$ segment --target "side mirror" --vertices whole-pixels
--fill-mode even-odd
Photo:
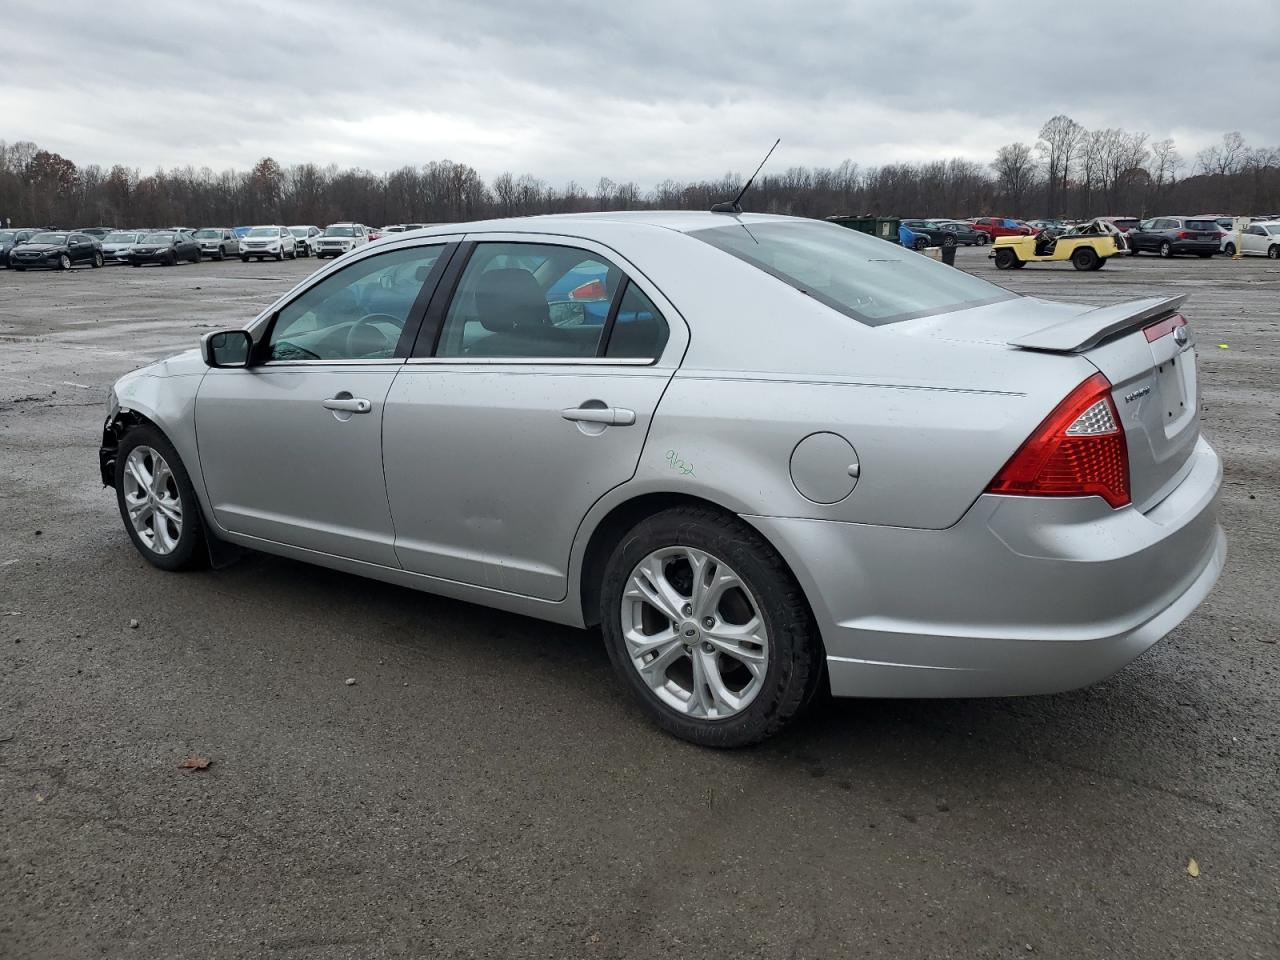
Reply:
[[[559,327],[575,327],[584,325],[586,318],[586,311],[584,302],[567,301],[549,303],[549,315],[552,325]]]
[[[228,368],[247,367],[252,347],[252,338],[248,331],[240,329],[236,330],[210,332],[201,338],[201,351],[205,364],[213,368]]]

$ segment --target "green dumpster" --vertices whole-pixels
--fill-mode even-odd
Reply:
[[[900,225],[900,218],[892,217],[880,217],[867,214],[859,216],[838,215],[825,218],[830,222],[864,233],[879,237],[895,244],[899,242],[898,230]]]

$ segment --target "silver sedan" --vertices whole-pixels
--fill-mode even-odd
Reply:
[[[710,213],[631,213],[533,218],[442,226],[392,235],[325,266],[240,329],[209,333],[197,349],[123,377],[110,393],[101,454],[102,481],[114,487],[126,531],[145,558],[166,571],[225,561],[245,547],[582,628],[598,624],[618,675],[647,714],[671,733],[713,747],[750,744],[780,729],[820,690],[856,697],[1002,696],[1068,690],[1109,676],[1166,635],[1208,594],[1223,567],[1226,545],[1214,513],[1222,466],[1199,430],[1195,343],[1177,300],[1152,299],[1097,309],[1029,299],[876,238],[808,219]]]

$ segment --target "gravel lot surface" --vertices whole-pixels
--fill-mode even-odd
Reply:
[[[958,265],[1034,295],[1095,304],[1182,291],[1199,341],[1204,427],[1227,461],[1222,511],[1232,554],[1216,593],[1169,638],[1111,680],[1082,691],[1033,699],[827,703],[764,748],[724,754],[693,748],[651,729],[615,683],[598,637],[262,555],[218,572],[166,576],[138,557],[96,472],[105,388],[124,371],[191,345],[206,328],[238,325],[316,266],[308,261],[0,275],[0,958],[29,958],[734,957],[1280,957],[1280,265],[1270,261],[1119,259],[1092,275],[1057,264],[997,275],[979,249],[960,251]],[[211,759],[207,771],[178,769],[191,754]]]

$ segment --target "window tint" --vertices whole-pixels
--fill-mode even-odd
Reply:
[[[442,244],[393,251],[359,261],[316,284],[280,311],[269,339],[269,360],[385,359],[394,357],[400,334],[425,283],[444,249]]]
[[[475,249],[456,289],[443,325],[436,356],[448,358],[574,358],[595,356],[621,274],[619,269],[587,251],[567,246],[512,243],[480,243]]]
[[[953,311],[1014,298],[1014,294],[971,275],[849,229],[815,221],[800,220],[789,222],[748,222],[694,231],[689,234],[759,269],[829,307],[866,324],[877,325]]]
[[[1216,232],[1218,228],[1217,222],[1213,220],[1186,220],[1186,229],[1191,230],[1209,232]]]
[[[605,357],[655,360],[660,356],[668,338],[668,327],[662,316],[647,296],[634,284],[628,282],[621,301],[607,345]]]

